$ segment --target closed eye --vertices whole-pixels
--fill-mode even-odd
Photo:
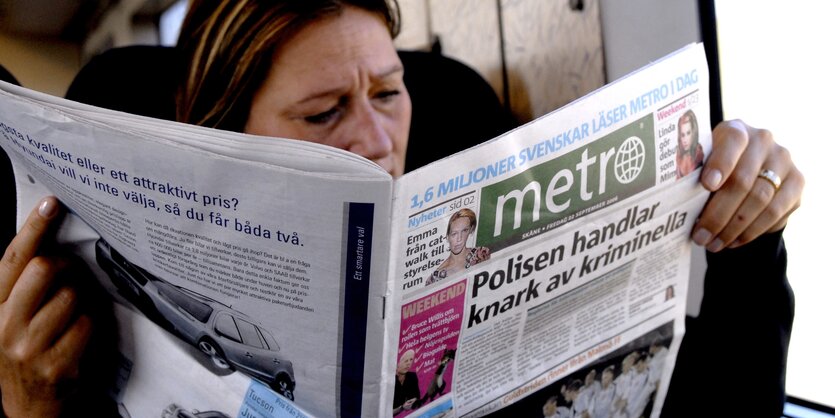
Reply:
[[[338,115],[339,111],[338,107],[334,107],[326,111],[316,114],[304,117],[304,120],[308,123],[319,125],[326,124],[332,120]]]
[[[392,100],[392,99],[401,94],[401,90],[385,90],[378,93],[374,96],[376,99],[380,99],[385,102]]]

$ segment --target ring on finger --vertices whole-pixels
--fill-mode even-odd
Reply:
[[[763,179],[769,182],[776,192],[780,187],[782,183],[780,176],[773,171],[769,169],[762,169],[758,176],[758,177]]]

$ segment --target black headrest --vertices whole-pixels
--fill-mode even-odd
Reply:
[[[110,49],[94,57],[81,69],[72,82],[66,94],[66,98],[72,100],[100,107],[168,120],[175,120],[175,93],[177,88],[180,63],[179,55],[174,48],[155,46],[130,46]]]
[[[0,150],[0,186],[2,191],[4,204],[0,205],[0,243],[2,250],[6,247],[15,234],[16,198],[13,172],[10,161],[6,153]],[[4,67],[0,64],[0,80],[11,83],[16,85],[20,85],[16,78]]]
[[[13,84],[17,85],[21,85],[20,84],[17,80],[6,68],[1,65],[0,66],[0,80]]]
[[[435,52],[399,51],[405,70],[404,80],[412,99],[413,111],[406,166],[407,170],[417,168],[490,139],[516,126],[516,122],[500,102],[492,87],[473,69],[458,61]]]

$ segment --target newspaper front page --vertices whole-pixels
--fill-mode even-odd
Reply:
[[[397,319],[388,341],[387,381],[389,393],[379,415],[400,417],[481,416],[501,409],[503,416],[639,417],[659,414],[683,333],[690,255],[689,233],[708,195],[698,183],[699,167],[711,149],[707,69],[701,45],[692,45],[618,82],[486,144],[407,175],[397,183],[394,213],[403,215],[392,224],[393,316]]]

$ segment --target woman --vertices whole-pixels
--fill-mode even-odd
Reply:
[[[393,417],[405,411],[411,410],[420,397],[419,380],[416,372],[411,370],[415,359],[415,352],[411,349],[407,349],[401,356],[396,369],[395,384],[393,406]]]
[[[698,125],[695,114],[692,110],[688,110],[678,119],[678,140],[676,150],[676,156],[677,178],[683,177],[690,173],[702,165],[704,158],[704,154],[701,146],[698,140],[699,136]]]
[[[449,257],[440,265],[426,281],[427,286],[459,273],[473,266],[490,258],[490,250],[486,247],[481,247],[471,248],[467,247],[467,241],[470,235],[474,232],[477,225],[477,219],[475,213],[471,209],[465,208],[454,213],[450,218],[448,222],[447,237],[447,244],[449,245],[450,253]]]
[[[384,0],[301,0],[278,2],[231,0],[216,2],[194,0],[179,45],[190,59],[178,100],[178,118],[182,121],[225,129],[315,141],[349,150],[377,162],[393,175],[403,174],[410,120],[410,100],[402,82],[403,70],[391,40],[397,32],[397,19]],[[774,142],[769,133],[732,120],[721,124],[714,130],[714,152],[706,161],[700,182],[713,193],[694,228],[693,240],[715,254],[710,256],[702,313],[689,327],[676,369],[665,413],[683,415],[709,407],[698,394],[723,373],[741,373],[750,379],[735,395],[751,416],[774,415],[782,403],[782,374],[793,306],[785,275],[785,255],[779,233],[798,204],[804,180],[785,150]],[[91,333],[91,317],[78,310],[76,286],[57,279],[66,271],[60,257],[42,255],[41,245],[60,211],[56,199],[48,197],[33,211],[0,262],[0,388],[4,409],[8,416],[55,416],[73,396],[65,389],[88,371],[79,367],[79,358],[85,353]],[[758,173],[767,168],[784,180],[780,188]],[[746,362],[725,351],[729,346],[746,355]],[[757,289],[758,297],[751,298],[751,288]],[[745,310],[737,306],[746,298]]]

